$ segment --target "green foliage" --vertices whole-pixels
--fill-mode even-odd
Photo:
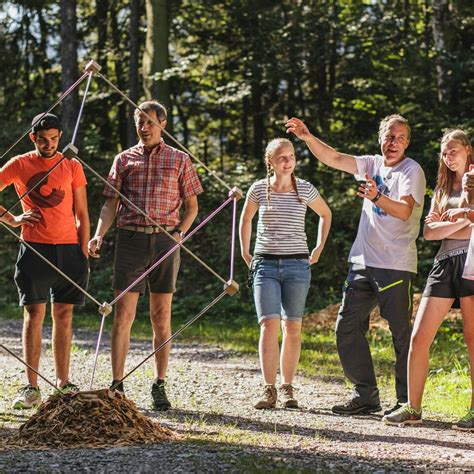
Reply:
[[[461,126],[472,132],[472,54],[468,54],[474,30],[466,1],[452,1],[452,34],[457,40],[451,42],[452,75],[458,99],[447,105],[439,102],[436,63],[438,56],[433,37],[431,1],[406,2],[402,10],[397,2],[261,1],[228,0],[224,2],[182,0],[170,3],[171,22],[169,46],[171,67],[154,79],[170,79],[172,92],[170,118],[175,136],[230,185],[246,190],[255,179],[264,176],[262,155],[265,144],[271,137],[284,136],[284,118],[294,115],[304,118],[313,131],[339,150],[357,154],[378,152],[376,132],[379,119],[388,113],[401,112],[412,122],[413,134],[409,154],[422,164],[431,190],[434,186],[438,157],[439,139],[446,126]],[[0,13],[0,120],[0,149],[2,153],[28,126],[32,116],[48,107],[59,97],[61,80],[59,62],[60,30],[58,1],[4,1]],[[357,228],[360,205],[355,194],[355,183],[352,177],[317,164],[304,145],[295,139],[298,161],[297,174],[315,184],[333,209],[333,226],[326,250],[313,272],[313,284],[308,300],[308,310],[314,310],[339,299],[347,268],[346,259]],[[130,70],[130,2],[115,1],[108,4],[78,0],[79,55],[81,66],[91,57],[99,62],[103,75],[127,93]],[[108,173],[113,156],[127,144],[127,103],[99,77],[93,78],[79,132],[80,156],[104,177]],[[230,205],[188,243],[191,248],[226,280],[230,269],[230,234],[232,215]],[[184,255],[175,311],[191,314],[221,290],[214,277]],[[109,301],[114,236],[111,230],[106,238],[101,260],[91,263],[91,292],[100,300]],[[12,305],[17,299],[12,277],[17,245],[14,238],[2,231],[0,238],[0,283],[4,289],[0,301]],[[241,285],[241,294],[218,304],[231,313],[253,314],[251,295],[244,287],[247,270],[236,255],[235,278]],[[202,169],[198,169],[206,191],[200,198],[199,222],[224,200],[228,192]],[[102,182],[87,170],[89,207],[93,228],[102,205]],[[437,245],[420,239],[418,289],[422,286]],[[140,12],[139,42],[143,52],[146,20],[142,1]],[[308,216],[308,240],[315,240],[318,220]],[[32,147],[26,137],[3,160]],[[2,192],[2,204],[16,202],[13,191]],[[96,311],[89,302],[84,311]],[[144,298],[140,308],[147,308]]]

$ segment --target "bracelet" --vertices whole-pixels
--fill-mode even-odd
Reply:
[[[179,227],[175,227],[170,233],[170,234],[177,233],[181,239],[183,239],[185,235],[185,232],[180,229]]]
[[[374,203],[376,202],[381,198],[382,194],[380,191],[378,191],[376,196],[372,199],[370,200]]]

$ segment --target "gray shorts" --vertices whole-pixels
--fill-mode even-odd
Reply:
[[[123,291],[131,285],[176,244],[175,240],[162,233],[146,234],[142,232],[131,231],[119,228],[117,234],[115,252],[114,266],[113,289]],[[180,249],[178,248],[155,268],[143,279],[128,291],[144,294],[147,286],[151,293],[172,293],[176,291],[176,282],[180,264]]]
[[[460,308],[459,298],[466,297],[474,295],[474,281],[462,278],[464,268],[467,256],[467,252],[459,254],[437,261],[436,259],[428,276],[426,285],[423,294],[424,297],[455,298],[452,308]]]

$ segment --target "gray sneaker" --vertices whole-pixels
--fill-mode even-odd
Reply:
[[[294,387],[290,384],[282,384],[279,391],[280,392],[281,402],[282,406],[286,408],[298,408],[298,403],[296,399],[294,397]]]
[[[262,397],[254,406],[254,408],[259,409],[266,409],[275,408],[277,399],[277,391],[274,385],[268,384],[270,385],[265,385]]]
[[[60,388],[60,392],[58,389],[58,392],[64,395],[72,395],[78,393],[80,390],[78,386],[70,382],[67,382],[64,386]]]
[[[34,387],[30,384],[29,384],[19,390],[18,396],[14,400],[12,404],[12,409],[29,409],[37,406],[41,404],[41,393],[39,387]]]
[[[456,423],[452,425],[452,428],[457,430],[466,431],[474,431],[474,409],[471,408],[463,418],[462,418]]]
[[[421,408],[418,412],[407,404],[403,404],[398,410],[396,410],[390,414],[383,417],[382,420],[385,424],[390,425],[400,426],[407,425],[418,424],[422,423],[422,413]]]

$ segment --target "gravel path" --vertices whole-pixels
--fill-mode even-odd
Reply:
[[[321,377],[297,379],[298,399],[302,408],[297,410],[277,409],[270,411],[256,411],[251,406],[260,383],[258,360],[213,346],[176,343],[173,348],[169,373],[168,394],[175,408],[162,414],[150,411],[149,390],[153,370],[148,363],[127,380],[125,387],[127,396],[135,401],[143,412],[182,435],[182,441],[142,446],[59,450],[5,449],[0,442],[0,472],[235,472],[267,472],[273,470],[280,472],[348,471],[359,470],[376,472],[429,470],[474,471],[474,433],[462,433],[450,429],[450,422],[426,421],[422,426],[401,428],[384,426],[380,421],[380,415],[353,417],[340,417],[330,413],[330,407],[347,394],[342,380],[330,380]],[[0,350],[2,390],[0,397],[0,433],[5,439],[13,433],[29,414],[8,409],[8,403],[23,380],[21,364]],[[85,331],[76,331],[72,359],[72,379],[86,389],[90,378],[95,334]],[[0,329],[0,342],[20,354],[21,322],[4,320]],[[100,356],[95,389],[108,385],[110,374],[108,356],[110,343],[106,338]],[[127,367],[136,366],[150,351],[150,342],[133,341]],[[42,365],[44,375],[54,380],[49,341],[46,337]]]

